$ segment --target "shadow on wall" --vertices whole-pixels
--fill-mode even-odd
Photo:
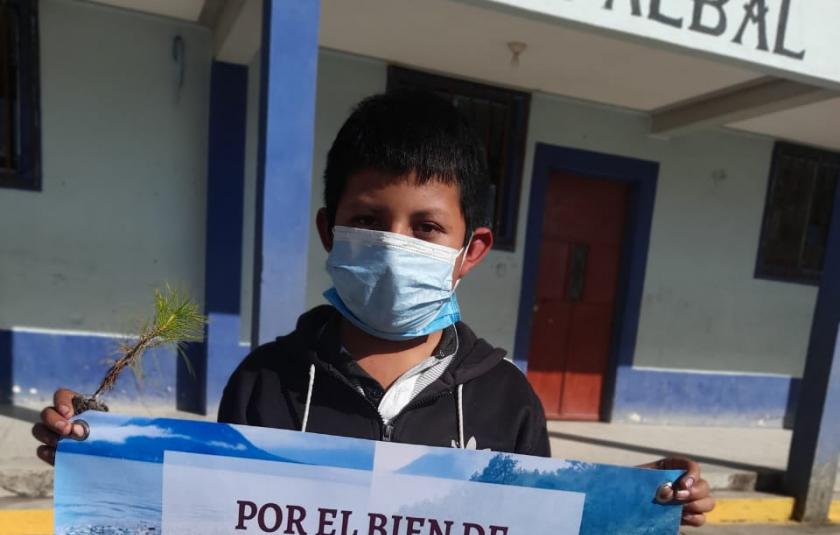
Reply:
[[[792,430],[795,424],[796,412],[799,400],[801,388],[801,379],[794,378],[791,382],[788,394],[785,416],[784,415],[783,428]]]
[[[207,404],[206,389],[207,367],[207,347],[205,342],[192,342],[184,344],[182,355],[177,355],[176,382],[176,406],[178,410],[190,412],[197,414],[206,414]]]
[[[12,331],[4,330],[0,330],[0,404],[11,404],[13,395],[12,388],[12,371]]]

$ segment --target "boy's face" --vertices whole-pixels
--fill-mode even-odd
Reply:
[[[418,185],[413,172],[397,179],[378,170],[368,169],[349,176],[335,214],[335,225],[391,232],[411,237],[460,250],[466,241],[466,224],[461,208],[458,186],[433,180]],[[474,230],[469,249],[456,260],[453,280],[459,279],[482,260],[492,245],[492,233],[489,228],[481,227]],[[326,215],[322,209],[318,215],[317,224],[324,247],[329,251],[332,246],[332,237],[327,225]]]

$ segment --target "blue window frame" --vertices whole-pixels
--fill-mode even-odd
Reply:
[[[38,25],[37,2],[28,0],[0,0],[0,187],[41,190],[39,66],[38,55]]]

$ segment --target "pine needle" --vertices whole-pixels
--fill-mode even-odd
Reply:
[[[167,285],[164,291],[155,290],[155,310],[153,318],[142,326],[141,331],[135,340],[121,344],[118,352],[119,356],[108,371],[93,396],[84,401],[90,402],[91,408],[102,405],[99,399],[113,388],[119,375],[127,368],[132,368],[139,379],[141,375],[143,355],[150,349],[167,346],[174,346],[178,353],[187,360],[184,351],[184,344],[188,342],[199,342],[203,340],[206,317],[200,313],[199,307],[185,295]],[[192,369],[191,364],[187,361],[188,370]]]

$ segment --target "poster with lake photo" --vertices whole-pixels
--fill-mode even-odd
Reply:
[[[679,471],[661,471],[540,458],[485,451],[450,449],[380,442],[282,430],[174,419],[145,418],[90,412],[83,415],[91,430],[87,441],[61,440],[56,459],[55,496],[55,533],[62,535],[99,534],[195,534],[276,533],[317,535],[597,535],[615,533],[627,535],[676,535],[682,510],[679,506],[658,504],[654,499],[658,486],[681,476]]]

